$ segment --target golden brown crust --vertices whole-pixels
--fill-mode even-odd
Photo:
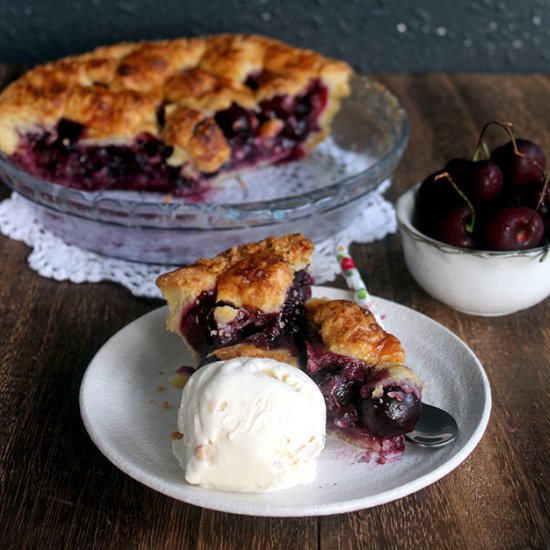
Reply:
[[[172,164],[177,165],[186,160],[192,159],[196,167],[203,172],[213,172],[230,159],[231,150],[221,130],[212,118],[205,118],[202,113],[184,106],[170,105],[166,111],[166,120],[164,129],[165,139],[174,146],[175,152],[170,158],[176,161]]]
[[[256,308],[267,313],[275,311],[284,303],[287,292],[293,281],[294,275],[285,257],[267,252],[244,257],[219,276],[217,294],[218,301],[227,302],[238,308],[247,306]]]
[[[214,356],[219,360],[227,360],[239,357],[256,357],[273,359],[290,365],[296,367],[300,367],[297,358],[286,348],[263,348],[250,343],[243,343],[230,346],[219,348],[208,355],[210,356]]]
[[[356,358],[370,365],[376,365],[388,363],[400,364],[404,362],[405,354],[398,339],[382,329],[371,312],[362,308],[354,302],[345,300],[312,299],[306,303],[307,316],[314,329],[318,331],[324,343],[331,352]]]
[[[311,259],[313,254],[313,243],[302,234],[288,234],[280,237],[268,237],[258,242],[248,243],[233,247],[211,259],[201,259],[197,261],[197,265],[206,266],[217,273],[225,271],[238,262],[249,257],[253,257],[259,254],[263,254],[283,257],[289,263],[291,270],[296,271],[302,269],[311,263]]]
[[[224,34],[210,37],[120,44],[98,48],[92,52],[36,67],[6,88],[0,95],[0,149],[9,156],[17,150],[21,133],[53,128],[62,117],[83,124],[86,129],[85,139],[95,143],[113,143],[128,142],[142,132],[148,132],[178,149],[172,160],[173,164],[180,164],[186,160],[203,172],[216,172],[227,159],[228,143],[220,141],[220,130],[212,121],[213,112],[228,108],[232,102],[252,110],[261,101],[279,94],[296,95],[303,91],[312,79],[320,78],[329,89],[328,104],[320,119],[321,131],[304,145],[311,147],[328,133],[328,123],[338,108],[341,98],[349,93],[349,80],[352,70],[346,63],[326,58],[310,50],[296,48],[275,40],[253,35]],[[185,124],[180,126],[182,108],[200,113],[201,119],[191,129]],[[263,76],[255,91],[244,84],[248,76],[261,71]],[[168,113],[166,128],[157,121],[157,112],[162,105]]]
[[[156,101],[154,97],[144,95],[132,90],[122,90],[118,92],[112,92],[96,86],[76,87],[69,92],[63,113],[63,117],[77,121],[85,127],[83,138],[88,141],[95,141],[109,138],[114,132],[121,141],[136,136],[143,132],[156,132],[156,118],[154,112]]]
[[[274,311],[281,307],[285,300],[287,292],[293,281],[294,272],[309,267],[313,253],[313,244],[301,234],[290,234],[280,237],[269,237],[256,243],[245,244],[231,248],[211,259],[199,259],[194,265],[178,269],[160,276],[156,282],[168,304],[170,311],[167,323],[169,329],[179,333],[179,324],[182,313],[201,293],[216,289],[216,301],[229,302],[231,305],[216,308],[215,315],[219,324],[229,323],[235,316],[238,308],[248,306],[266,313]]]
[[[376,365],[378,371],[384,371],[384,377],[380,379],[377,385],[372,390],[371,394],[374,399],[383,397],[384,393],[384,387],[395,385],[401,386],[408,385],[416,386],[418,389],[422,389],[422,382],[413,370],[402,364],[397,364],[383,363],[385,364]]]

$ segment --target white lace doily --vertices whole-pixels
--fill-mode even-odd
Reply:
[[[62,240],[43,228],[38,221],[34,205],[16,193],[12,193],[11,197],[0,203],[0,231],[5,235],[15,240],[21,241],[33,249],[28,258],[29,266],[42,276],[60,281],[68,280],[74,283],[110,281],[122,284],[135,296],[150,297],[160,297],[160,293],[154,282],[157,276],[176,266],[155,265],[132,262],[107,257],[66,244]],[[348,245],[352,242],[366,243],[381,239],[388,234],[396,231],[395,209],[382,195],[389,185],[389,181],[385,181],[369,198],[361,215],[350,223],[348,228],[317,244],[315,248],[313,273],[317,284],[333,280],[339,272],[339,266],[335,258],[335,249],[340,244]]]

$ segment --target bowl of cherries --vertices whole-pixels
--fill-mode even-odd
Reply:
[[[490,316],[506,315],[533,306],[550,296],[550,188],[545,154],[537,144],[527,139],[515,138],[513,126],[508,123],[490,122],[483,128],[471,159],[453,158],[441,169],[431,174],[400,197],[397,203],[397,216],[405,261],[412,276],[423,289],[435,298],[459,311],[475,315]],[[494,124],[506,132],[508,141],[490,150],[484,138],[487,129]]]

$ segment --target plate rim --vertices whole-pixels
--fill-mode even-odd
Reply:
[[[378,297],[372,296],[376,304],[389,304],[393,307],[402,308],[435,324],[452,338],[457,340],[470,355],[481,379],[484,401],[480,419],[473,433],[456,454],[433,470],[414,479],[401,486],[364,497],[321,504],[299,505],[268,503],[262,508],[258,504],[244,501],[238,507],[232,502],[227,505],[223,504],[223,491],[200,488],[218,493],[215,499],[211,492],[206,505],[202,493],[196,493],[194,486],[191,491],[184,499],[179,492],[157,477],[152,477],[141,469],[129,468],[121,459],[120,455],[102,441],[93,425],[93,420],[87,412],[86,393],[87,385],[93,374],[94,364],[104,351],[109,348],[121,333],[136,323],[145,322],[146,318],[160,316],[163,311],[167,311],[166,305],[157,308],[133,320],[110,337],[98,350],[88,365],[82,379],[79,392],[79,408],[81,418],[87,433],[100,452],[119,470],[147,487],[179,501],[216,511],[262,517],[295,517],[324,516],[366,509],[403,498],[438,481],[455,469],[472,453],[485,433],[490,417],[492,405],[492,398],[489,380],[483,366],[471,348],[451,330],[423,313],[393,301]],[[316,285],[313,290],[319,292],[329,291],[333,298],[351,298],[348,291],[331,287]],[[427,452],[437,452],[428,448]],[[186,483],[182,476],[182,484]]]

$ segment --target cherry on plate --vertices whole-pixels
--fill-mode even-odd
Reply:
[[[503,187],[503,175],[501,170],[497,164],[490,160],[481,160],[473,163],[469,180],[465,183],[464,190],[468,197],[474,205],[481,205],[488,204],[498,199]]]
[[[384,389],[384,393],[382,397],[378,399],[367,398],[361,399],[360,404],[359,420],[361,424],[376,435],[383,437],[393,437],[405,434],[413,429],[420,415],[422,405],[420,399],[413,393],[407,393],[397,386],[391,386]]]

